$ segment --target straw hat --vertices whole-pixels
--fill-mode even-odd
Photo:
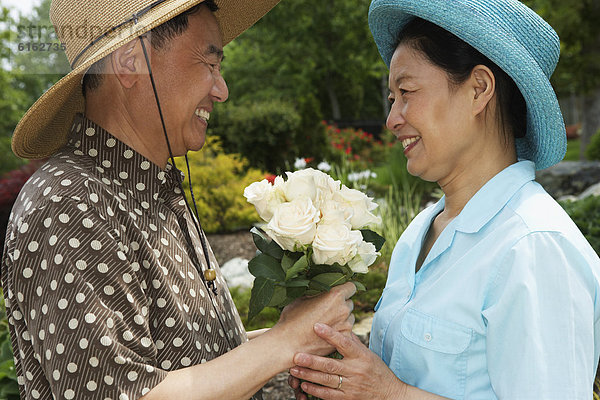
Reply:
[[[44,158],[53,154],[66,143],[69,128],[75,114],[84,111],[84,99],[82,93],[82,77],[90,66],[123,45],[190,8],[204,1],[202,0],[91,0],[87,1],[67,0],[51,0],[50,17],[58,37],[66,47],[66,54],[73,70],[54,85],[37,100],[21,119],[14,132],[12,142],[12,148],[15,154],[23,158],[34,159]],[[256,22],[280,1],[278,0],[214,0],[220,9],[214,13],[223,34],[223,45],[227,44]]]
[[[563,159],[566,151],[566,131],[558,101],[549,80],[558,62],[560,50],[560,41],[555,31],[540,16],[517,0],[372,0],[369,12],[369,25],[382,58],[389,68],[399,34],[408,21],[415,17],[429,21],[445,29],[472,46],[506,72],[514,81],[522,93],[527,105],[527,131],[525,137],[516,139],[516,146],[519,159],[533,160],[538,170],[552,166]]]

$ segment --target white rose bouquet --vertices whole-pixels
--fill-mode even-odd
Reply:
[[[358,290],[366,290],[362,284],[354,280],[355,274],[368,272],[368,267],[374,263],[385,240],[367,227],[381,223],[381,218],[371,213],[378,205],[362,192],[346,187],[323,172],[310,168],[294,172],[286,172],[287,181],[278,175],[271,184],[267,179],[250,184],[243,193],[248,202],[254,205],[259,215],[266,223],[264,229],[265,235],[254,227],[251,232],[259,254],[249,262],[249,270],[255,277],[250,299],[248,319],[251,319],[267,306],[282,308],[297,298],[306,295],[314,295],[349,281],[354,282]]]

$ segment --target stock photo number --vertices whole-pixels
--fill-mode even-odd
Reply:
[[[66,47],[65,44],[59,43],[43,42],[39,43],[35,42],[20,42],[18,45],[18,51],[22,52],[25,51],[31,52],[30,51],[36,52],[65,51]]]

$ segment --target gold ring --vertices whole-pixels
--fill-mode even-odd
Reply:
[[[339,381],[338,385],[336,389],[339,390],[340,390],[342,385],[343,379],[344,378],[340,375],[338,375],[339,379]]]

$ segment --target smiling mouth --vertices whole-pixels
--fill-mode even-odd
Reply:
[[[195,111],[195,115],[199,118],[203,120],[204,122],[208,123],[208,122],[210,118],[210,114],[207,110],[203,109],[196,109]]]
[[[404,149],[405,150],[406,150],[417,142],[422,138],[419,137],[413,137],[409,138],[402,140],[402,145]]]

